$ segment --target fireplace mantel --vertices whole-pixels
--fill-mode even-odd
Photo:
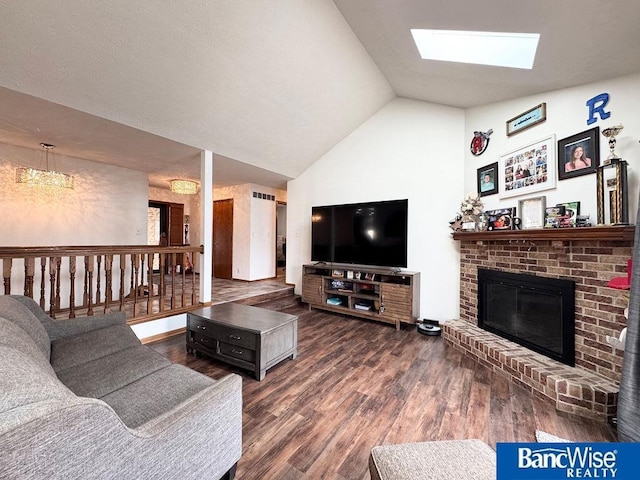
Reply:
[[[511,240],[522,241],[534,240],[565,241],[590,240],[621,241],[634,241],[635,226],[631,225],[617,226],[610,226],[563,228],[531,229],[519,230],[480,231],[478,232],[453,232],[453,239],[463,241],[507,241]]]

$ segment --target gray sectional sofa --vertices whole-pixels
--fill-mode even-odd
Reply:
[[[236,465],[241,456],[242,409],[241,378],[233,374],[216,381],[183,366],[174,364],[150,348],[142,345],[126,322],[122,313],[67,320],[52,320],[29,297],[0,295],[0,478],[5,479],[150,479],[233,478]]]

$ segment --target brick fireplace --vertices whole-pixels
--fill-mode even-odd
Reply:
[[[607,287],[608,280],[626,275],[627,261],[632,255],[634,227],[594,227],[585,228],[496,232],[467,232],[454,234],[454,239],[460,241],[460,319],[443,324],[444,338],[450,345],[474,357],[481,363],[526,389],[538,397],[555,404],[558,410],[604,421],[615,416],[623,353],[606,344],[605,335],[617,336],[626,324],[624,309],[628,304],[625,292]],[[477,271],[478,267],[514,273],[524,273],[547,277],[575,280],[575,367],[569,367],[477,327]]]

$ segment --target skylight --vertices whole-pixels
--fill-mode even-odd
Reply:
[[[522,33],[481,32],[417,29],[411,29],[412,34],[421,56],[424,59],[488,65],[524,69],[532,69],[540,34]]]

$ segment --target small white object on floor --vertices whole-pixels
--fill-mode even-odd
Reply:
[[[618,349],[623,350],[625,349],[625,345],[627,328],[625,326],[621,332],[619,337],[618,338],[606,335],[608,336],[604,337],[606,338],[607,343],[614,347]]]
[[[536,430],[535,435],[538,443],[573,443],[573,442],[556,436],[540,430]]]

